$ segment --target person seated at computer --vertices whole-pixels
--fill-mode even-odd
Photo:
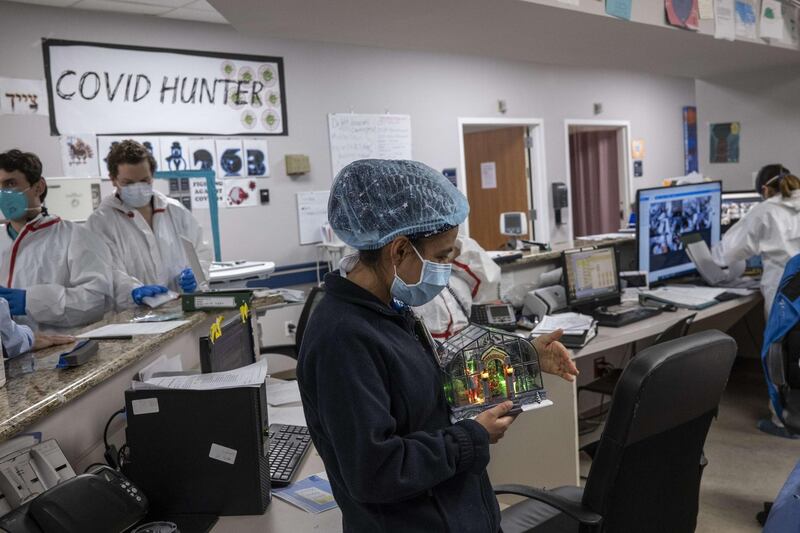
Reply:
[[[142,144],[132,140],[123,140],[113,147],[107,157],[108,174],[116,190],[113,194],[105,198],[86,222],[89,230],[102,237],[111,250],[115,266],[114,278],[117,307],[122,308],[141,303],[143,298],[171,289],[176,291],[193,292],[197,286],[195,274],[190,267],[190,258],[186,257],[181,237],[185,238],[192,243],[207,277],[212,255],[209,245],[203,238],[202,228],[189,211],[177,201],[167,197],[153,188],[153,175],[156,169],[156,160]]]
[[[108,248],[81,225],[49,215],[43,203],[47,194],[47,185],[42,173],[42,163],[35,154],[14,149],[0,154],[0,210],[6,223],[0,239],[0,297],[8,302],[11,314],[20,322],[36,329],[43,328],[55,330],[86,325],[101,319],[112,301],[111,257]]]
[[[499,507],[488,478],[489,445],[502,437],[514,419],[507,415],[513,403],[507,402],[480,413],[475,419],[451,423],[440,375],[441,369],[424,324],[408,307],[425,305],[446,287],[450,274],[450,261],[458,229],[469,213],[466,199],[442,174],[421,163],[410,161],[360,160],[346,166],[332,184],[328,209],[329,223],[339,237],[359,252],[343,259],[339,271],[325,275],[325,294],[309,318],[298,359],[297,374],[305,416],[314,445],[322,458],[341,511],[344,533],[368,531],[499,531]],[[572,380],[578,372],[565,348],[553,337],[536,341],[542,369]]]
[[[75,337],[67,335],[47,335],[40,333],[35,333],[29,326],[17,324],[11,317],[9,304],[7,300],[0,298],[0,338],[2,342],[3,356],[13,358],[30,351],[36,351],[52,346],[67,344],[76,341]]]
[[[414,312],[423,319],[435,340],[443,341],[462,330],[469,325],[472,305],[498,302],[501,269],[474,239],[464,236],[459,236],[456,241],[452,263],[452,272],[447,287],[432,300],[424,305],[413,308]]]
[[[761,279],[761,291],[764,298],[765,317],[769,314],[782,274],[788,261],[800,251],[800,180],[781,164],[772,164],[762,168],[756,176],[755,189],[765,200],[751,209],[745,216],[725,233],[720,243],[712,249],[714,260],[721,266],[729,266],[745,261],[752,256],[761,255],[764,267]]]

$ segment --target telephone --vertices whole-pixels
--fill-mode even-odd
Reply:
[[[32,437],[19,437],[4,445],[1,453],[0,470],[0,516],[35,498],[40,494],[62,482],[76,476],[56,441],[52,439],[41,442]]]
[[[0,518],[0,528],[8,533],[69,533],[73,532],[94,533],[124,532],[138,522],[147,514],[148,502],[142,492],[120,473],[109,467],[100,465],[93,468],[88,473],[70,478],[49,489],[40,495]]]
[[[470,322],[474,324],[483,325],[513,332],[516,328],[516,318],[514,310],[512,306],[508,304],[482,304],[480,305],[473,305],[471,311]]]

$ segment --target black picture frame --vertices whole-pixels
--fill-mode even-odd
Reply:
[[[150,47],[109,43],[42,38],[43,63],[48,97],[49,116],[51,136],[58,136],[62,134],[58,128],[53,95],[53,85],[51,75],[50,52],[51,47],[83,46],[143,52],[164,53],[235,60],[250,61],[276,64],[278,69],[281,115],[281,130],[277,132],[245,132],[234,134],[221,133],[212,131],[206,132],[165,131],[131,132],[126,131],[95,133],[108,136],[121,135],[174,135],[197,136],[254,137],[289,136],[286,96],[284,63],[282,57],[226,52],[216,52],[158,47]]]

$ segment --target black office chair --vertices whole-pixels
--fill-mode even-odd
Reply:
[[[578,387],[576,394],[579,399],[580,393],[585,391],[592,392],[606,396],[612,396],[621,375],[623,369],[619,368],[610,368],[601,377],[585,385]],[[697,314],[691,314],[670,326],[659,334],[652,345],[655,345],[682,337],[686,335],[696,315]],[[599,414],[589,418],[601,417],[604,413],[602,410],[603,401],[601,399],[601,411]],[[635,353],[631,357],[635,357]]]
[[[716,412],[736,355],[737,347],[733,339],[718,331],[706,331],[647,348],[633,359],[623,372],[615,392],[596,458],[592,465],[585,488],[563,487],[548,491],[517,485],[503,485],[495,487],[496,494],[515,494],[529,498],[502,511],[503,533],[564,533],[568,532],[629,533],[689,533],[695,531],[701,473],[698,465],[710,424]]]
[[[302,340],[308,321],[313,311],[321,300],[325,293],[325,289],[324,284],[312,288],[307,297],[299,318],[295,332],[295,343],[291,344],[261,347],[260,354],[275,353],[288,356],[297,359],[299,353]]]

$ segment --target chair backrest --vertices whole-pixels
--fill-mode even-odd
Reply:
[[[792,258],[786,266],[765,330],[765,343],[769,343],[767,351],[761,355],[771,401],[777,403],[775,410],[780,416],[786,429],[792,434],[800,434],[800,322],[798,318],[797,303],[800,299],[800,253]]]
[[[295,359],[299,355],[302,339],[309,319],[313,311],[321,300],[325,293],[325,288],[323,283],[322,285],[312,288],[306,299],[306,301],[300,315],[295,333]]]
[[[687,533],[695,531],[701,471],[699,467],[704,441],[728,379],[737,349],[735,341],[719,331],[706,331],[650,347],[635,357],[624,370],[616,387],[607,421],[585,487],[583,502],[586,506],[604,516],[604,533]]]
[[[686,336],[693,321],[697,314],[692,314],[678,321],[659,334],[654,341],[654,345],[660,344]]]
[[[782,416],[785,428],[791,433],[800,435],[800,323],[789,331],[781,343],[777,343],[772,346],[768,355],[767,363],[770,368],[770,377],[778,389],[780,403],[783,409]]]

